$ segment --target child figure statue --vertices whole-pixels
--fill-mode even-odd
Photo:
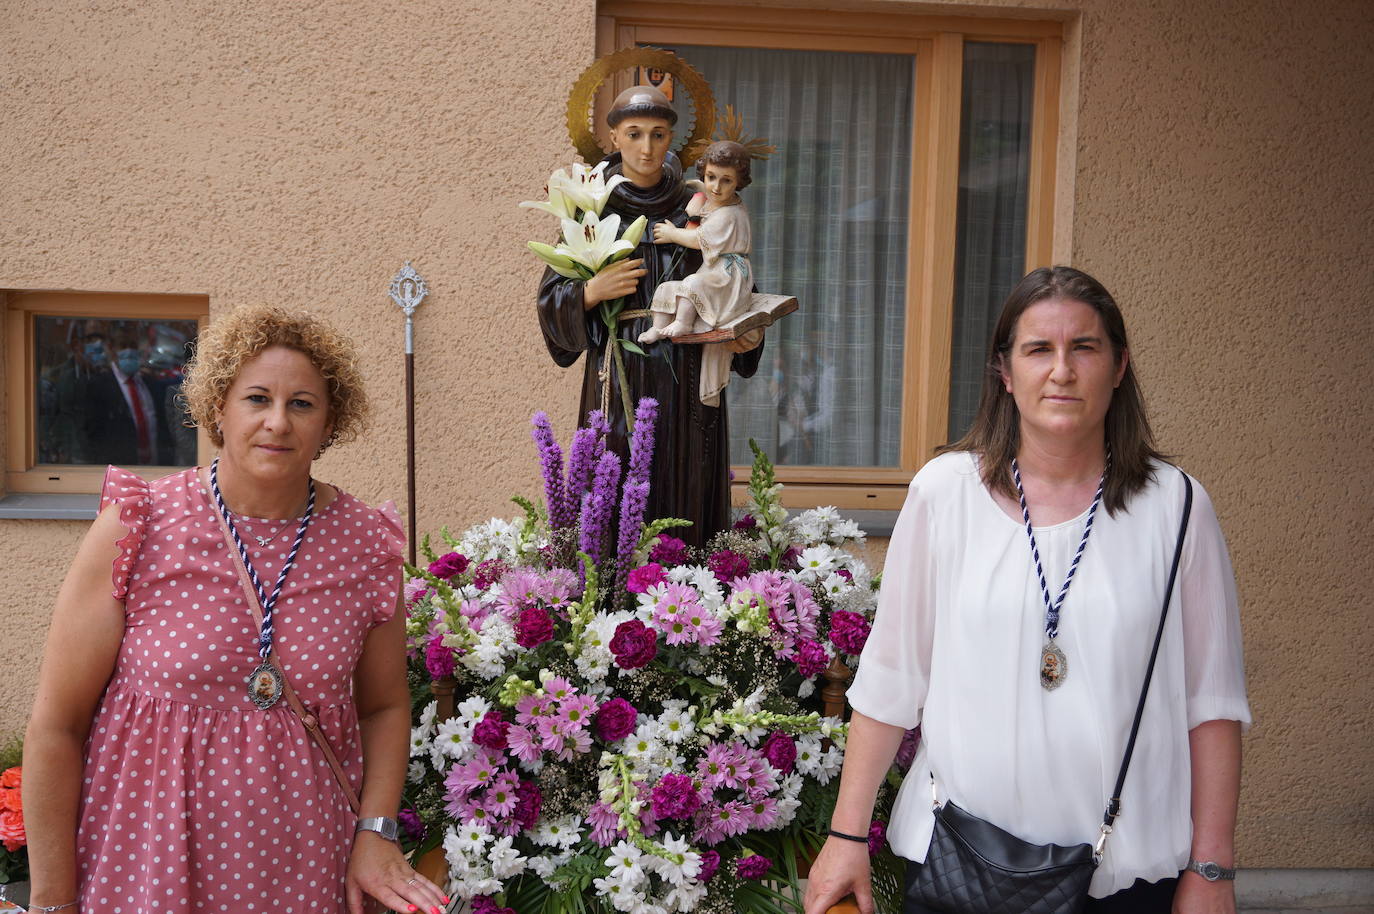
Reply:
[[[713,143],[696,165],[705,192],[694,197],[686,209],[689,216],[700,219],[700,228],[677,227],[666,222],[655,224],[653,240],[657,244],[675,243],[702,252],[703,264],[695,273],[681,280],[664,282],[657,287],[651,305],[654,326],[637,337],[643,344],[717,328],[749,312],[753,282],[750,260],[751,232],[749,218],[737,192],[750,184],[750,152],[740,143],[726,140]],[[709,343],[704,346],[699,394],[702,403],[714,407],[729,379],[732,351],[723,343]]]

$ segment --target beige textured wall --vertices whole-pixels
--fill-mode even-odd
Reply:
[[[505,512],[504,495],[536,486],[525,418],[545,406],[565,433],[574,411],[574,381],[547,362],[531,313],[535,266],[517,243],[546,229],[537,216],[515,209],[570,152],[560,127],[565,89],[593,54],[593,0],[476,4],[269,3],[51,3],[11,0],[6,9],[10,51],[0,75],[0,287],[208,293],[214,311],[262,298],[330,310],[364,342],[379,410],[372,438],[326,459],[321,474],[372,500],[404,494],[398,319],[383,287],[403,259],[413,258],[435,288],[419,319],[421,530]],[[1208,0],[1047,0],[1068,23],[1058,252],[1102,278],[1124,304],[1160,439],[1211,491],[1229,538],[1242,591],[1251,695],[1258,722],[1248,739],[1239,854],[1247,866],[1374,866],[1374,694],[1366,668],[1374,646],[1365,590],[1371,555],[1369,342],[1374,111],[1374,21],[1366,0]],[[73,523],[0,520],[0,604],[5,607],[0,733],[22,727],[54,587],[82,526]],[[888,1],[865,8],[949,11],[953,5]],[[1028,4],[975,4],[960,9],[1031,12]]]

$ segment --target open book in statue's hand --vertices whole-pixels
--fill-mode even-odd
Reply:
[[[673,343],[693,343],[700,344],[732,341],[754,329],[766,328],[780,318],[798,310],[798,302],[795,296],[760,293],[751,294],[751,306],[748,312],[718,327],[701,332],[681,335],[670,338]]]

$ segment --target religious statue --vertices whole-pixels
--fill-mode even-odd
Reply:
[[[658,232],[665,238],[686,224],[692,191],[684,182],[682,162],[671,148],[678,116],[661,90],[635,85],[616,96],[607,116],[614,151],[604,158],[607,187],[617,174],[624,177],[611,191],[604,212],[618,217],[621,232],[643,215],[649,223],[634,251],[586,280],[574,279],[551,268],[545,271],[538,294],[539,323],[550,355],[559,366],[569,367],[586,353],[579,419],[585,424],[591,411],[603,410],[610,429],[608,445],[627,457],[629,420],[623,403],[651,396],[660,404],[647,517],[678,517],[693,523],[673,532],[689,544],[700,546],[729,525],[729,437],[726,404],[722,395],[713,406],[701,403],[704,346],[697,344],[675,345],[668,337],[645,345],[642,354],[612,359],[612,348],[639,349],[633,342],[652,327],[654,293],[664,283],[686,279],[702,266],[698,251],[652,241]],[[748,378],[756,373],[761,354],[762,331],[723,343],[724,367]],[[617,343],[596,310],[600,304],[624,298]],[[697,134],[709,135],[715,115],[707,88],[704,100],[695,92]],[[705,81],[681,60],[669,54],[674,70],[688,73],[703,90]],[[628,398],[609,396],[608,391],[623,384]],[[623,373],[612,381],[612,371]]]
[[[727,140],[713,143],[696,163],[703,191],[692,198],[686,213],[698,221],[698,228],[662,224],[654,228],[653,241],[658,244],[675,244],[702,252],[702,266],[687,279],[665,281],[656,288],[652,302],[653,327],[639,336],[641,345],[686,335],[699,329],[717,329],[752,311],[753,273],[749,258],[752,246],[750,220],[737,192],[751,184],[750,153],[741,143]],[[719,395],[728,382],[732,355],[727,342],[704,343],[699,393],[703,405],[718,406]]]

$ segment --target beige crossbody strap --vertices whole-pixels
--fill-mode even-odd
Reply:
[[[318,717],[307,709],[294,691],[274,647],[268,658],[282,675],[284,697],[307,731],[321,750],[337,782],[343,791],[354,814],[360,814],[360,801],[320,725]],[[223,517],[211,505],[211,513],[217,521],[225,538],[229,553],[254,620],[259,627],[262,622],[262,610],[255,590],[235,546],[231,533]]]

